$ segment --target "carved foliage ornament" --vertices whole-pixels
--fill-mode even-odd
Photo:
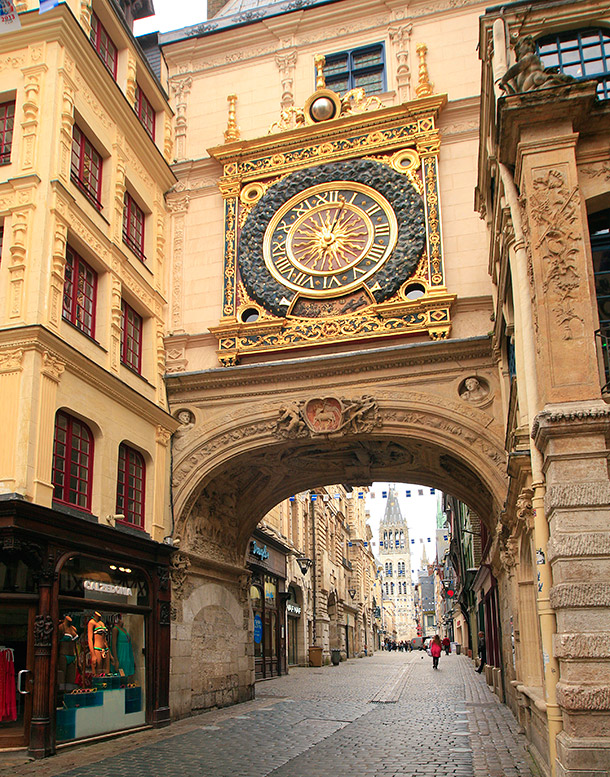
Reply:
[[[564,174],[558,170],[551,169],[535,178],[533,184],[534,192],[530,199],[529,207],[531,216],[537,227],[534,245],[536,250],[541,251],[544,262],[545,273],[543,288],[549,296],[550,304],[565,341],[575,338],[575,323],[584,321],[577,312],[575,304],[581,280],[578,270],[578,256],[582,239],[579,231],[580,217],[578,187],[569,189]]]
[[[370,433],[376,427],[381,426],[378,404],[372,396],[364,395],[359,399],[353,400],[344,398],[328,397],[315,397],[298,403],[294,402],[280,408],[279,417],[274,435],[281,438],[294,438],[341,433]]]

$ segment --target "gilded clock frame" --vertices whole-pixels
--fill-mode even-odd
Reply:
[[[210,329],[219,342],[218,359],[225,367],[237,364],[242,356],[299,349],[364,339],[427,334],[433,339],[446,339],[451,329],[451,307],[456,295],[449,293],[445,285],[438,176],[438,157],[441,147],[437,116],[447,100],[446,95],[432,95],[397,106],[331,120],[248,141],[231,142],[208,151],[224,167],[219,187],[224,200],[224,252],[222,317],[218,325]],[[243,286],[239,290],[244,301],[238,308],[237,242],[240,223],[270,185],[294,171],[334,161],[361,158],[382,162],[409,177],[412,184],[420,186],[424,204],[426,231],[426,248],[416,270],[391,299],[366,307],[363,311],[317,318],[292,317],[291,310],[283,317],[272,315],[248,297]],[[424,290],[424,295],[414,301],[406,296],[414,283]],[[258,311],[257,321],[246,322],[239,319],[245,309]],[[417,165],[421,165],[421,183],[414,179]]]

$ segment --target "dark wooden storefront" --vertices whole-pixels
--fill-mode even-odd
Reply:
[[[169,565],[172,548],[153,541],[143,532],[125,531],[101,525],[94,521],[44,508],[16,498],[0,502],[0,644],[10,651],[14,666],[16,700],[8,721],[0,726],[0,749],[26,746],[33,757],[41,758],[55,753],[58,736],[58,676],[60,649],[59,622],[67,612],[81,612],[84,623],[93,610],[123,614],[140,624],[141,637],[137,655],[140,682],[131,682],[132,687],[141,685],[141,719],[144,724],[163,725],[169,723],[170,589]],[[130,602],[120,593],[134,590]]]

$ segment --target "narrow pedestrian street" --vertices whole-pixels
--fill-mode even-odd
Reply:
[[[474,672],[472,662],[462,655],[441,656],[439,671],[433,671],[430,656],[420,651],[412,653],[377,653],[370,658],[349,660],[336,667],[290,669],[290,675],[257,684],[257,698],[252,702],[206,713],[177,722],[165,729],[141,731],[125,737],[62,750],[55,757],[25,764],[7,756],[0,763],[0,773],[54,777],[61,774],[71,777],[326,777],[413,777],[423,775],[473,777],[530,777],[537,774],[512,714],[488,689],[483,678]]]

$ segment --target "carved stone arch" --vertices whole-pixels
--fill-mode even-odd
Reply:
[[[262,517],[281,500],[300,491],[339,482],[363,484],[377,480],[416,482],[446,491],[464,501],[491,527],[506,496],[506,459],[501,439],[494,434],[488,413],[452,402],[441,402],[436,395],[381,391],[379,400],[371,395],[336,396],[333,407],[340,407],[336,428],[319,432],[306,426],[305,421],[285,422],[286,401],[250,403],[246,419],[243,413],[226,414],[222,420],[211,418],[207,430],[191,429],[183,453],[175,463],[174,480],[177,535],[191,551],[241,564],[250,534]],[[291,401],[294,413],[303,420],[309,397],[305,395]],[[366,408],[355,423],[351,422],[359,408]]]

